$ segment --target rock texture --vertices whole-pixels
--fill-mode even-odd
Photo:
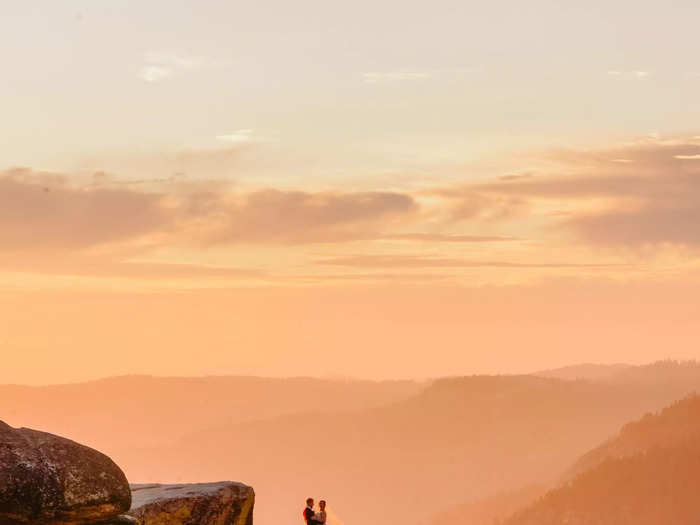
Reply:
[[[72,524],[91,523],[115,519],[117,515],[125,512],[131,507],[131,492],[125,475],[113,461],[102,453],[67,439],[43,432],[23,428],[15,429],[0,421],[0,524],[29,523],[33,525],[50,524]]]
[[[132,485],[133,507],[128,514],[136,518],[139,525],[252,525],[255,495],[252,488],[243,484],[232,482],[219,482],[178,485]]]
[[[138,520],[130,516],[126,515],[121,515],[114,518],[109,519],[106,521],[100,521],[95,523],[94,525],[138,525]]]

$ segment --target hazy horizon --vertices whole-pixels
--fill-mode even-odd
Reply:
[[[551,373],[565,372],[565,370],[592,367],[609,368],[614,371],[617,367],[635,367],[667,362],[676,363],[696,363],[696,360],[682,359],[675,359],[671,356],[649,362],[631,363],[611,362],[607,363],[599,362],[579,362],[534,370],[512,371],[476,371],[468,373],[457,373],[435,376],[417,376],[395,377],[347,376],[335,374],[323,375],[278,375],[234,374],[168,375],[135,372],[116,375],[97,376],[63,382],[45,383],[36,383],[28,382],[24,383],[0,382],[2,386],[34,387],[51,386],[64,386],[142,378],[165,380],[243,379],[258,380],[320,381],[329,382],[339,382],[396,383],[409,382],[421,384],[443,379],[479,376],[510,376],[537,375]],[[586,374],[582,372],[582,379]]]

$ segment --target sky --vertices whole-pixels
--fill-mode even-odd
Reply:
[[[663,358],[698,358],[694,337],[700,281],[700,125],[697,2],[645,3],[622,1],[561,2],[275,1],[128,2],[78,1],[20,3],[0,0],[0,116],[0,348],[5,356],[0,382],[53,383],[132,373],[163,375],[241,374],[387,378],[526,371],[587,361],[640,363]]]

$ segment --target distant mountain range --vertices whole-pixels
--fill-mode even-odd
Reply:
[[[182,378],[123,377],[81,384],[44,387],[0,386],[0,417],[14,425],[33,426],[72,437],[109,453],[125,470],[131,481],[208,481],[234,478],[255,486],[257,494],[256,523],[263,525],[297,521],[306,496],[325,497],[336,516],[343,522],[371,525],[436,523],[435,516],[449,516],[450,524],[491,525],[476,519],[500,517],[521,507],[580,471],[591,469],[585,454],[615,434],[622,424],[681,399],[700,386],[700,364],[664,362],[642,367],[615,365],[603,374],[602,367],[587,365],[532,375],[455,377],[426,382],[380,382],[230,377]],[[500,508],[500,512],[489,514],[488,508]]]
[[[190,378],[174,377],[134,376],[117,377],[81,383],[33,387],[12,385],[0,385],[0,414],[9,424],[36,427],[61,435],[68,435],[81,442],[113,449],[173,442],[195,431],[221,425],[268,419],[295,413],[328,413],[362,410],[385,405],[421,392],[423,385],[413,381],[387,381],[329,380],[310,378],[272,378],[237,376],[217,376]]]
[[[168,462],[145,450],[132,458],[125,454],[119,463],[129,466],[137,479],[165,476],[169,478],[219,479],[234,470],[239,478],[254,485],[260,495],[257,513],[266,524],[278,519],[291,520],[296,518],[298,501],[303,501],[307,492],[322,495],[333,502],[344,521],[377,524],[389,522],[416,523],[428,517],[433,510],[464,500],[464,495],[485,496],[501,490],[511,490],[531,482],[557,476],[576,456],[614,431],[620,423],[643,412],[650,405],[663,402],[641,389],[565,381],[528,376],[478,376],[438,380],[419,394],[402,401],[369,410],[330,414],[301,414],[205,429],[179,441],[171,450]],[[265,516],[273,501],[276,508],[291,509],[290,514]],[[226,449],[225,457],[213,452]]]
[[[621,372],[636,367],[626,364],[611,364],[613,365],[601,364],[586,363],[582,364],[574,365],[553,369],[539,371],[532,374],[537,376],[569,380],[607,380],[614,379],[616,375]]]
[[[681,361],[665,360],[642,366],[636,366],[625,364],[593,364],[589,363],[536,372],[532,375],[568,380],[583,380],[601,382],[612,382],[620,384],[627,384],[632,383],[654,385],[673,388],[673,384],[680,391],[697,388],[700,371],[700,363],[693,361]]]

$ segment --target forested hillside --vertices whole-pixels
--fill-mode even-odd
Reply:
[[[580,459],[572,472],[578,472],[572,479],[543,497],[537,502],[504,521],[503,525],[689,525],[697,525],[700,513],[700,397],[692,396],[665,409],[657,415],[649,414],[640,420],[625,426],[617,437],[594,450]]]

